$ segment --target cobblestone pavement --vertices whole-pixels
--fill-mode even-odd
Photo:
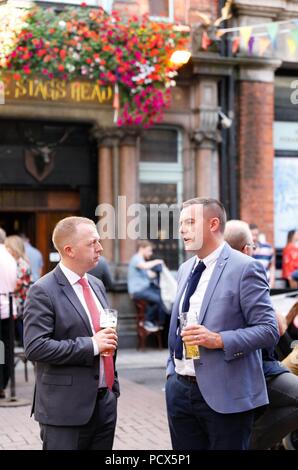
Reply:
[[[138,352],[134,350],[120,350],[118,357],[118,367],[121,389],[121,395],[118,408],[118,421],[114,445],[114,450],[167,450],[171,448],[166,416],[164,391],[161,387],[153,389],[127,379],[122,376],[126,368],[137,369],[136,375],[142,376],[142,368],[147,367],[154,369],[164,367],[166,362],[167,351],[148,350],[144,352]],[[39,425],[30,415],[30,404],[26,406],[14,407],[0,407],[0,450],[36,450],[41,449],[41,442],[39,436]],[[31,401],[34,382],[33,368],[29,366],[29,380],[26,384],[24,377],[23,364],[18,364],[16,371],[16,384],[17,398]]]

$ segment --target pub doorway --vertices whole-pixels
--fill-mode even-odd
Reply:
[[[51,239],[53,230],[57,222],[61,219],[68,216],[79,215],[81,212],[81,199],[79,191],[44,191],[42,190],[34,192],[30,191],[15,191],[0,191],[0,203],[5,201],[0,210],[0,227],[6,231],[7,235],[20,234],[25,234],[30,240],[33,246],[39,249],[43,255],[44,265],[43,275],[54,268],[58,260],[57,254]],[[33,203],[35,200],[35,208]]]

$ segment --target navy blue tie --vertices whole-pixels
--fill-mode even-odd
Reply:
[[[185,294],[182,307],[182,312],[189,312],[190,299],[195,291],[200,279],[202,274],[206,267],[204,263],[200,261],[192,273],[190,277],[187,285]],[[180,327],[176,338],[175,353],[175,357],[178,359],[182,359],[183,355],[183,344],[180,332]]]

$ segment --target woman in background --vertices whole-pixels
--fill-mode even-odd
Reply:
[[[5,245],[7,249],[15,259],[17,264],[17,282],[15,292],[14,291],[17,308],[17,322],[16,327],[19,345],[22,346],[23,344],[23,320],[22,322],[24,304],[26,299],[28,290],[32,283],[32,275],[30,265],[28,260],[25,254],[25,247],[23,241],[18,235],[8,236],[5,240]]]
[[[287,244],[283,251],[282,258],[282,278],[287,279],[291,288],[296,288],[298,284],[298,230],[292,230],[288,232]]]

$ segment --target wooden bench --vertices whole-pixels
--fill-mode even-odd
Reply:
[[[161,330],[153,331],[149,331],[144,327],[145,317],[145,311],[148,304],[145,300],[134,300],[137,312],[136,320],[137,322],[137,328],[138,344],[137,349],[146,350],[146,341],[147,337],[152,335],[156,337],[158,348],[162,350],[162,339]]]

